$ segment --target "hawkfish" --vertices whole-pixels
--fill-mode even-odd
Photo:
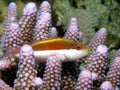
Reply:
[[[61,38],[53,38],[55,39],[50,39],[46,40],[38,41],[31,44],[32,48],[34,51],[34,56],[37,62],[41,62],[46,61],[49,56],[53,54],[56,54],[58,56],[61,61],[74,61],[79,59],[87,55],[88,53],[88,47],[81,43],[82,42],[77,42],[72,40]],[[15,57],[17,57],[19,56],[19,49],[17,52],[17,49],[15,53],[14,51]]]
[[[48,56],[50,56],[52,54],[57,54],[57,56],[58,56],[60,60],[65,61],[72,61],[77,60],[87,55],[88,51],[88,48],[86,46],[79,42],[74,42],[76,41],[60,38],[57,38],[53,39],[45,40],[38,42],[34,43],[33,42],[32,47],[34,51],[34,54],[37,60],[38,59],[43,60],[47,60]]]

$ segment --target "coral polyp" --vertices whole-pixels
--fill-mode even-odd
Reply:
[[[0,61],[0,69],[1,73],[0,82],[0,90],[112,90],[119,89],[120,76],[119,72],[120,72],[119,68],[120,64],[120,49],[116,53],[110,65],[108,62],[108,57],[109,57],[108,53],[109,49],[106,44],[107,34],[108,34],[106,28],[100,28],[89,41],[90,42],[82,44],[82,42],[86,42],[84,38],[84,32],[81,32],[78,20],[75,16],[71,17],[66,31],[63,37],[56,36],[61,34],[52,23],[52,7],[48,1],[43,1],[37,11],[37,7],[34,2],[30,2],[24,7],[21,18],[17,21],[17,5],[13,2],[10,3],[7,10],[6,15],[4,22],[4,31],[2,39],[2,49],[3,55]],[[80,68],[83,64],[83,69]]]

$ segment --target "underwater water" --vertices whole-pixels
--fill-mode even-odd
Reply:
[[[107,78],[107,73],[108,73],[111,61],[116,57],[119,57],[120,41],[120,3],[118,0],[64,0],[48,0],[50,7],[46,5],[46,7],[42,7],[41,2],[42,4],[43,0],[0,0],[0,37],[0,56],[1,60],[8,60],[7,62],[12,62],[8,59],[12,57],[7,57],[7,56],[6,52],[10,51],[8,47],[16,48],[16,46],[20,48],[25,44],[30,44],[37,41],[42,40],[50,39],[59,37],[73,40],[75,41],[84,43],[90,50],[88,56],[82,60],[88,60],[90,60],[89,59],[97,57],[97,56],[96,52],[99,45],[103,44],[107,47],[107,51],[102,51],[104,52],[106,56],[101,56],[103,61],[107,58],[108,65],[104,64],[102,65],[105,65],[107,69],[104,71],[100,71],[103,73],[104,72]],[[74,90],[78,85],[76,81],[78,80],[79,74],[81,74],[81,68],[85,68],[86,68],[86,65],[83,64],[84,63],[80,61],[78,66],[74,66],[75,62],[71,63],[72,62],[68,63],[69,64],[64,63],[62,66],[55,66],[60,68],[59,72],[63,71],[62,72],[63,78],[59,75],[57,76],[63,79],[68,75],[69,77],[69,73],[71,78],[69,79],[73,79],[73,82],[71,86],[67,85],[65,84],[67,83],[62,80],[54,79],[60,81],[58,84],[58,90],[62,87],[63,88],[62,89],[66,87],[71,89],[69,90]],[[6,83],[12,87],[18,87],[14,85],[18,85],[13,81],[17,78],[16,74],[19,70],[18,66],[19,60],[11,63],[15,62],[15,66],[9,65],[5,62],[3,67],[1,64],[1,77]],[[44,81],[47,77],[43,74],[47,67],[47,65],[45,69],[45,63],[42,63],[40,67],[39,64],[37,69],[35,67],[35,69],[38,73],[42,72],[39,75],[35,73],[34,77],[38,76],[41,77]],[[26,9],[26,13],[24,9],[26,5],[31,2],[35,2],[33,3],[36,5],[29,13],[29,9]],[[9,6],[11,2],[15,2],[15,3],[17,7],[17,9],[14,13],[14,6],[9,12],[8,6]],[[18,28],[10,27],[10,22],[15,22],[19,26],[14,26]],[[89,61],[88,62],[86,61],[85,64],[87,63],[87,65],[87,69],[94,68],[89,66],[91,65]],[[71,72],[72,71],[74,72],[70,73],[69,71],[66,75],[67,69],[65,68],[70,68]],[[113,84],[114,87],[118,87],[120,85],[116,84],[118,85]],[[11,38],[10,34],[13,35],[13,39],[14,40],[9,39]],[[110,71],[109,73],[113,75],[115,72]],[[42,86],[42,89],[46,87],[47,84],[46,84]],[[14,29],[16,30],[18,34],[14,34]],[[120,65],[115,63],[120,61],[117,61],[112,64],[115,65]],[[93,88],[100,87],[99,83],[98,86],[94,86]],[[71,69],[70,67],[72,66],[76,68],[75,69]],[[19,27],[20,31],[21,29],[22,35],[20,33],[18,29]],[[14,18],[10,18],[12,14],[15,19]],[[120,77],[116,78],[120,81]],[[92,55],[94,52],[96,56]],[[56,88],[55,84],[54,83],[54,88]],[[30,90],[33,90],[31,89],[32,85],[31,84]],[[31,6],[27,7],[31,9]],[[55,57],[51,57],[56,59],[56,55]],[[82,63],[84,67],[82,67],[81,63]],[[36,70],[39,68],[41,68],[40,70]],[[51,88],[53,87],[51,86],[47,86]],[[119,70],[118,72],[120,71],[118,68],[116,71]],[[72,80],[71,80],[70,81],[70,85],[72,81]],[[37,30],[42,29],[40,30],[42,31],[38,31]],[[35,29],[36,31],[31,31]],[[65,64],[67,66],[65,67],[64,64]],[[116,77],[119,74],[117,73]],[[76,87],[75,88],[70,88],[72,87]],[[8,38],[7,35],[10,36]],[[4,70],[3,68],[5,68],[5,72]],[[58,63],[61,65],[60,62]],[[115,67],[110,66],[113,68]],[[102,81],[99,82],[102,83]],[[100,53],[102,52],[101,50]],[[62,84],[61,83],[63,81]]]

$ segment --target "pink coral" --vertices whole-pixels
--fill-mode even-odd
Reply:
[[[21,90],[19,89],[23,90],[21,89],[27,90],[25,89],[34,90],[36,86],[34,85],[36,85],[33,80],[34,80],[37,74],[37,71],[35,69],[35,59],[34,59],[32,47],[28,45],[24,45],[21,49],[20,54],[18,66],[17,76],[16,74],[17,77],[14,82],[14,88],[17,90]]]
[[[119,49],[116,54],[112,61],[112,62],[110,66],[110,68],[107,74],[107,79],[106,80],[110,81],[114,89],[117,89],[120,85],[120,76],[119,78],[120,74],[119,71],[120,73],[120,49]]]
[[[93,81],[91,72],[89,70],[85,70],[81,72],[78,78],[77,84],[76,85],[75,90],[92,90],[93,88]]]
[[[46,66],[43,77],[43,84],[41,88],[41,90],[45,90],[43,89],[50,90],[60,90],[61,86],[61,69],[62,65],[61,67],[61,62],[58,57],[58,56],[54,54],[50,56],[49,56],[46,63]]]
[[[64,38],[65,38],[76,41],[82,41],[83,40],[83,36],[79,29],[79,26],[76,18],[74,17],[72,17],[69,23],[68,28],[65,34]]]
[[[9,26],[12,22],[15,22],[16,24],[17,20],[17,5],[13,2],[11,2],[8,7],[7,9],[5,18],[4,23],[4,35],[6,35],[6,34],[8,30],[7,30]]]
[[[34,41],[44,40],[47,39],[57,37],[57,32],[55,29],[51,28],[52,23],[51,22],[51,7],[48,1],[43,1],[40,6],[38,12],[35,3],[31,2],[27,4],[23,10],[23,13],[18,26],[16,17],[17,13],[16,9],[16,4],[12,2],[8,7],[8,11],[7,12],[5,21],[4,26],[3,46],[4,54],[3,58],[0,61],[0,70],[6,70],[6,71],[10,70],[10,76],[11,76],[16,79],[14,79],[9,78],[9,76],[6,76],[7,74],[2,72],[2,77],[0,78],[6,77],[4,81],[0,80],[0,89],[7,90],[20,90],[24,89],[35,90],[62,90],[60,89],[69,90],[81,90],[88,89],[92,90],[94,87],[94,89],[98,89],[105,90],[105,88],[109,88],[113,86],[114,88],[119,86],[119,70],[120,50],[118,50],[117,54],[116,54],[111,63],[109,72],[108,72],[106,80],[108,80],[108,83],[107,81],[103,82],[105,78],[105,71],[107,63],[106,64],[107,52],[108,48],[106,47],[105,42],[107,35],[107,31],[105,28],[101,28],[94,36],[90,41],[88,44],[89,49],[89,55],[85,58],[82,60],[86,60],[87,65],[86,70],[80,72],[79,67],[76,66],[76,62],[78,58],[72,56],[73,53],[68,50],[64,51],[64,57],[59,53],[54,52],[54,54],[47,56],[47,60],[45,57],[45,62],[40,62],[43,61],[43,58],[37,58],[39,62],[38,63],[35,56],[37,52],[38,57],[41,57],[40,54],[41,51],[35,52],[37,51],[33,51],[31,45],[24,45],[22,44],[28,43],[28,44]],[[72,17],[71,19],[64,37],[65,38],[79,42],[80,41],[82,41],[83,35],[79,30],[80,29],[78,25],[77,19]],[[12,67],[14,66],[18,67],[17,72],[16,77],[13,76],[13,72],[14,70],[10,67]],[[67,59],[67,60],[63,62],[62,59]],[[11,83],[13,84],[13,88],[8,85],[11,85],[12,87]],[[75,59],[72,62],[71,59]],[[10,80],[12,82],[6,82]],[[65,56],[67,55],[68,57]],[[14,84],[13,81],[14,80]]]
[[[30,42],[32,42],[33,37],[32,39],[33,35],[32,36],[34,28],[34,27],[36,19],[36,13],[37,9],[35,3],[31,2],[29,3],[25,6],[23,10],[23,14],[19,22],[20,29],[22,34],[21,38],[22,42],[22,44],[26,44],[27,43],[28,44]]]

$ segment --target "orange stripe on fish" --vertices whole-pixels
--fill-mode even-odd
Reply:
[[[88,49],[86,46],[79,42],[76,42],[71,40],[59,38],[54,38],[56,39],[52,39],[40,41],[32,44],[32,47],[34,51],[47,50],[55,50],[68,49],[78,49],[76,50],[83,49]]]

